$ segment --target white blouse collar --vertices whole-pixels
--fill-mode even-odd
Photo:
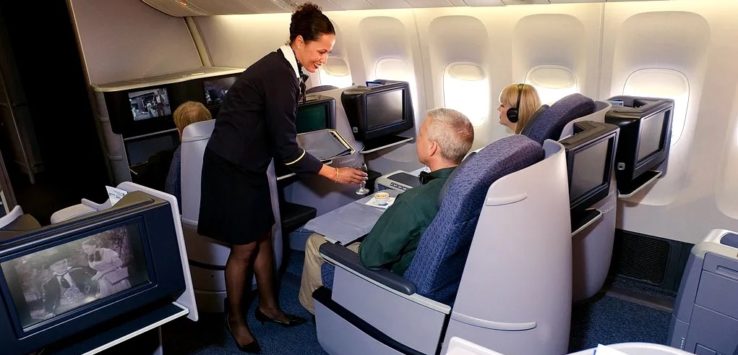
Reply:
[[[300,77],[300,73],[298,70],[298,66],[296,57],[293,50],[292,49],[289,45],[284,45],[279,48],[281,51],[286,60],[290,63],[294,70],[296,75],[296,79]]]

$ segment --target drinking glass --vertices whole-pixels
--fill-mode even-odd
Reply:
[[[354,192],[358,195],[362,195],[362,196],[367,194],[371,191],[370,190],[366,188],[366,179],[361,181],[359,189]],[[362,165],[356,168],[365,172],[366,174],[368,170],[366,163],[362,163]]]

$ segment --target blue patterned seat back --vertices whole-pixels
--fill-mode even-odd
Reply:
[[[541,146],[523,135],[514,135],[495,141],[466,161],[457,170],[456,176],[447,182],[448,186],[446,195],[435,218],[423,234],[414,258],[403,276],[415,284],[417,293],[443,303],[451,304],[455,298],[470,246],[484,201],[490,185],[499,178],[527,167],[543,159],[545,154]]]
[[[592,99],[577,93],[566,96],[559,100],[547,109],[539,114],[535,119],[528,123],[521,133],[526,136],[541,144],[547,139],[558,140],[565,125],[569,122],[577,118],[593,113],[595,110],[595,104]]]

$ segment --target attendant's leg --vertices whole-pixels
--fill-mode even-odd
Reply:
[[[304,263],[301,279],[301,283],[298,298],[303,307],[314,315],[314,307],[312,293],[318,288],[322,286],[321,271],[321,266],[324,262],[319,253],[320,246],[326,242],[325,238],[320,234],[314,233],[306,240]]]
[[[281,311],[277,298],[276,282],[272,241],[270,231],[268,234],[259,241],[258,249],[254,264],[254,271],[256,278],[259,295],[259,303],[258,307],[261,312],[268,317],[283,322],[289,322],[289,318]]]
[[[226,288],[229,309],[227,315],[227,320],[232,333],[240,345],[246,345],[255,340],[247,327],[246,320],[244,316],[243,301],[244,292],[246,292],[247,278],[250,263],[255,253],[258,241],[242,245],[233,245],[226,264],[225,274]]]

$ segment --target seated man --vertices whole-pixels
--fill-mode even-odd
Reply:
[[[422,234],[435,217],[440,205],[439,194],[448,177],[468,152],[474,139],[473,127],[467,117],[461,113],[452,109],[438,108],[428,112],[420,128],[416,141],[417,154],[419,161],[430,168],[431,172],[420,176],[422,186],[412,189],[398,196],[394,204],[384,212],[363,242],[350,244],[346,247],[359,253],[362,264],[370,268],[387,268],[400,275],[409,267]],[[322,285],[320,269],[323,261],[319,254],[319,246],[326,242],[324,237],[318,234],[312,234],[306,244],[304,265],[299,296],[300,303],[310,312],[314,313],[312,293]]]

